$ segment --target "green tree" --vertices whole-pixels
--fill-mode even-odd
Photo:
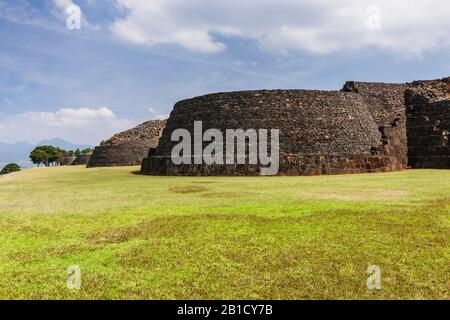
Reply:
[[[46,166],[48,166],[48,159],[49,157],[46,151],[45,151],[39,147],[37,147],[31,152],[30,156],[30,160],[39,167],[42,163],[43,164]]]
[[[35,164],[39,166],[43,164],[47,167],[51,165],[60,164],[61,162],[61,155],[65,153],[65,151],[57,147],[49,146],[40,146],[38,147],[37,147],[31,152],[30,157],[31,161]]]
[[[47,152],[49,156],[49,164],[52,165],[59,165],[61,162],[61,155],[67,152],[57,147],[49,146],[45,146]]]
[[[74,152],[74,155],[77,156],[81,155],[81,153],[80,149],[76,149]]]
[[[21,171],[21,168],[18,164],[14,163],[9,163],[0,171],[0,175],[2,175],[9,174],[9,173]]]

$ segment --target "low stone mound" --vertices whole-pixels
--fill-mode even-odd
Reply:
[[[165,120],[154,120],[152,121],[148,121],[132,129],[122,132],[103,142],[100,146],[96,147],[88,163],[88,167],[128,166],[141,165],[142,161],[147,155],[150,149],[158,146],[160,136],[165,126]]]
[[[103,142],[102,142],[101,146],[114,146],[133,141],[138,141],[143,144],[151,146],[157,146],[158,144],[160,135],[166,124],[166,120],[151,120],[153,121],[148,121],[141,124],[136,127],[117,134],[111,138]]]
[[[72,163],[72,165],[87,165],[91,157],[91,154],[86,154],[88,155],[78,155],[74,160]]]
[[[68,166],[73,165],[71,164],[75,161],[76,157],[74,156],[64,155],[62,158],[62,160],[60,165],[63,166]]]

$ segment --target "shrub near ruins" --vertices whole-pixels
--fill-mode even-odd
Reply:
[[[3,175],[15,172],[21,171],[21,168],[18,164],[14,163],[9,163],[11,164],[7,164],[0,172],[0,175]]]

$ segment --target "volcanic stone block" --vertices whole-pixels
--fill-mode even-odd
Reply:
[[[446,169],[450,169],[450,147],[448,142],[448,138],[450,129],[450,77],[439,80],[425,81],[418,81],[411,83],[406,92],[406,103],[407,125],[409,165],[413,168],[423,168]]]

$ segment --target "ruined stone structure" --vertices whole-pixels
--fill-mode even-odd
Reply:
[[[88,167],[128,166],[141,165],[142,161],[147,155],[150,149],[158,147],[158,142],[165,124],[165,120],[152,120],[144,123],[134,128],[115,135],[110,139],[102,143],[100,146],[96,147],[88,163]]]
[[[406,91],[407,125],[409,165],[413,168],[443,168],[450,169],[450,146],[449,142],[450,122],[450,77],[441,80],[429,81],[421,81],[413,82]]]
[[[87,154],[85,155],[78,155],[71,164],[72,165],[87,165],[91,157],[91,154]]]
[[[384,154],[396,157],[403,167],[406,167],[408,163],[407,154],[406,116],[405,99],[405,91],[408,85],[402,84],[368,83],[351,81],[344,84],[343,92],[352,92],[360,94],[368,107],[370,113],[380,132],[382,137],[382,145],[379,151]]]
[[[172,149],[176,143],[171,141],[172,132],[178,128],[192,129],[194,121],[202,120],[204,129],[213,128],[223,130],[233,128],[250,129],[262,129],[267,128],[280,130],[280,162],[279,175],[311,175],[390,171],[402,169],[404,160],[385,146],[386,138],[382,134],[363,95],[353,92],[338,92],[299,90],[264,90],[213,94],[176,103],[160,141],[160,145],[143,164],[141,172],[149,174],[208,175],[259,175],[261,167],[257,165],[174,165],[170,157]],[[380,123],[389,122],[386,115],[380,111]]]
[[[424,168],[450,168],[448,140],[450,114],[449,99],[449,78],[443,80],[398,84],[347,82],[341,91],[286,90],[271,90],[218,93],[181,101],[175,105],[157,148],[152,148],[141,169],[142,174],[161,175],[260,175],[261,165],[240,165],[172,164],[171,151],[178,142],[172,142],[171,137],[174,130],[181,128],[194,132],[194,121],[203,121],[203,131],[214,128],[222,131],[225,137],[225,129],[280,129],[280,156],[279,175],[310,175],[391,171],[400,170],[408,166]],[[205,147],[211,142],[204,142]]]
[[[76,157],[72,155],[66,154],[65,153],[62,157],[61,166],[70,166],[75,161]]]

